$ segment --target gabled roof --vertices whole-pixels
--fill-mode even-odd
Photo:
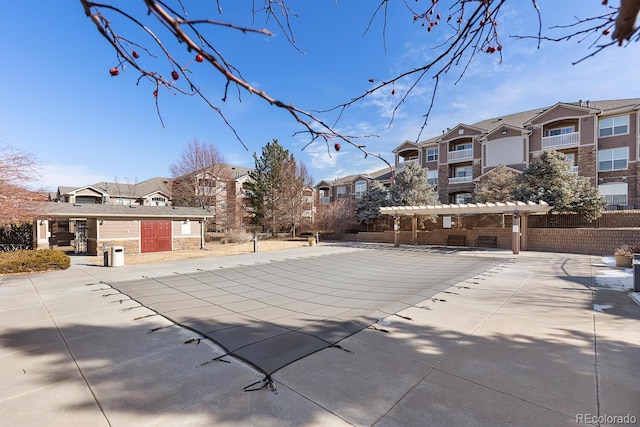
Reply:
[[[103,195],[106,193],[104,190],[99,187],[95,185],[88,185],[84,186],[75,188],[69,187],[59,187],[60,190],[60,188],[64,188],[69,191],[62,192],[60,193],[61,195],[66,194],[75,194],[80,192],[84,190],[90,190]]]
[[[525,126],[529,126],[543,118],[544,116],[549,114],[558,109],[565,108],[563,109],[575,110],[578,114],[580,116],[588,114],[598,113],[599,110],[589,107],[578,105],[574,103],[567,103],[559,102],[554,105],[539,112],[539,113],[523,124]]]
[[[518,132],[526,131],[523,127],[514,126],[514,125],[503,124],[503,125],[497,127],[492,130],[486,134],[487,138],[505,129],[509,129]]]
[[[410,141],[406,141],[391,152],[396,153],[407,150],[417,150],[420,148],[420,144]]]
[[[170,197],[171,193],[171,186],[172,178],[155,177],[136,184],[135,188],[137,196],[142,197],[146,197],[151,194],[157,193],[161,193]]]
[[[455,139],[459,137],[463,137],[470,136],[465,134],[461,135],[459,134],[459,130],[464,129],[468,129],[476,132],[479,134],[486,132],[486,129],[480,128],[476,126],[460,123],[453,128],[447,131],[441,138],[443,140]]]
[[[488,171],[479,176],[472,180],[475,182],[477,182],[481,180],[488,175],[492,173],[496,170],[497,167],[502,166],[508,170],[509,171],[519,175],[522,174],[522,171],[505,165],[499,165],[495,167],[494,167]]]

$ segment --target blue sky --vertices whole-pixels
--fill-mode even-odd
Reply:
[[[141,181],[156,176],[170,176],[169,165],[178,159],[186,144],[195,139],[217,145],[228,164],[250,167],[254,164],[253,153],[275,138],[309,168],[315,182],[383,168],[385,164],[343,143],[339,154],[318,142],[302,150],[309,140],[293,133],[303,129],[286,113],[251,95],[230,96],[226,103],[221,102],[224,81],[205,64],[188,64],[207,95],[218,104],[250,150],[246,151],[223,121],[201,99],[160,91],[159,103],[165,128],[157,116],[151,84],[143,80],[139,85],[133,69],[111,78],[108,70],[117,63],[115,55],[85,16],[79,1],[36,0],[7,3],[0,33],[0,145],[10,145],[35,154],[43,165],[40,185],[53,191],[58,185],[79,186],[104,180]],[[384,79],[420,65],[435,54],[434,47],[444,41],[448,31],[444,24],[429,32],[412,22],[412,16],[402,1],[396,0],[387,18],[385,51],[380,17],[373,21],[372,27],[364,34],[377,2],[344,0],[288,1],[299,16],[291,21],[299,52],[291,46],[280,28],[257,17],[255,26],[272,30],[273,37],[217,29],[213,36],[228,60],[240,69],[249,82],[278,99],[306,110],[323,110],[342,103],[371,87],[368,78]],[[636,43],[624,48],[613,47],[575,66],[570,64],[591,52],[587,49],[591,40],[560,43],[543,42],[539,50],[533,40],[517,40],[508,36],[536,34],[538,22],[530,1],[512,0],[503,8],[498,27],[504,48],[502,64],[496,55],[478,54],[459,83],[455,83],[463,69],[454,67],[441,82],[434,107],[421,140],[440,134],[447,127],[567,101],[640,97],[640,46]],[[392,150],[406,140],[416,140],[432,91],[429,77],[400,108],[390,126],[390,113],[398,97],[385,90],[346,110],[336,128],[349,135],[378,135],[362,141],[368,149],[393,162]],[[600,0],[539,0],[545,32],[549,26],[572,22],[574,16],[585,17],[605,12]],[[185,0],[185,6],[197,5],[190,15],[251,24],[251,1],[222,1],[224,15],[217,15],[215,1]],[[169,42],[184,65],[194,56]],[[136,41],[136,33],[125,25],[120,31]],[[330,113],[322,117],[331,123],[335,116]],[[115,0],[115,4],[127,4],[133,0]],[[406,83],[395,86],[400,94]],[[445,0],[440,11],[446,16]]]

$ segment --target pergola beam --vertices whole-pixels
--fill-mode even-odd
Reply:
[[[503,214],[516,212],[523,213],[548,212],[553,207],[542,200],[538,203],[532,202],[520,202],[506,201],[508,202],[484,203],[454,204],[423,205],[421,206],[402,206],[380,207],[380,213],[384,215],[447,215],[470,214]]]
[[[532,213],[538,213],[547,212],[553,208],[543,200],[537,203],[533,202],[524,202],[506,201],[508,202],[484,203],[454,204],[447,204],[416,206],[402,206],[380,207],[380,213],[384,215],[391,215],[395,217],[394,226],[394,245],[399,246],[399,234],[398,220],[400,216],[412,216],[412,234],[414,244],[417,244],[417,240],[416,217],[422,215],[452,215],[475,214],[512,214],[514,218],[513,227],[513,238],[512,249],[514,254],[518,254],[520,250],[521,242],[524,242],[524,248],[526,248],[527,237],[526,232],[526,215]],[[521,217],[523,220],[521,225]]]

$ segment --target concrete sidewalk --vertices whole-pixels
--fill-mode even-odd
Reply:
[[[342,349],[327,348],[294,363],[273,374],[275,390],[243,391],[245,387],[262,379],[253,369],[228,356],[214,361],[223,351],[196,334],[175,325],[104,284],[110,282],[238,266],[361,251],[429,251],[434,249],[383,245],[323,244],[294,250],[111,268],[84,265],[80,257],[68,271],[0,278],[0,425],[10,426],[151,426],[155,425],[282,426],[571,425],[584,422],[596,425],[640,420],[640,308],[625,293],[594,288],[600,258],[580,255],[523,252],[517,257],[505,251],[451,251],[451,268],[455,270],[457,256],[499,257],[503,263],[387,319],[392,323],[364,330],[340,342]]]

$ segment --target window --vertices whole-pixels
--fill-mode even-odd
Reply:
[[[456,145],[454,148],[455,151],[458,151],[472,149],[472,143],[464,143],[462,144]]]
[[[427,151],[427,161],[437,161],[438,159],[438,149],[437,147],[435,148],[428,148]]]
[[[627,197],[628,187],[628,183],[608,183],[606,184],[602,184],[598,186],[599,193],[606,201],[607,205],[626,205],[628,201]]]
[[[156,206],[165,206],[166,204],[166,199],[163,197],[152,197],[152,204]]]
[[[565,153],[565,157],[570,166],[574,166],[575,164],[575,153]]]
[[[346,188],[345,186],[340,186],[338,187],[337,188],[337,197],[338,199],[342,199],[346,198],[347,195]]]
[[[575,129],[572,125],[568,127],[559,128],[555,129],[551,129],[547,132],[547,136],[555,136],[567,134],[576,132],[575,131]]]
[[[455,196],[454,201],[457,204],[462,204],[471,203],[473,199],[472,194],[470,193],[458,193],[453,196]]]
[[[367,189],[367,185],[366,181],[362,180],[355,182],[355,197],[358,198],[364,197],[363,196]]]
[[[319,189],[319,203],[322,205],[327,205],[331,203],[330,189],[326,188],[323,188]]]
[[[439,185],[438,184],[438,171],[436,170],[428,170],[427,173],[427,180],[428,184],[435,186]]]
[[[599,167],[599,171],[605,171],[622,170],[627,169],[628,155],[628,147],[622,147],[624,148],[619,148],[599,151],[598,155]]]
[[[605,119],[601,119],[599,123],[599,136],[602,137],[625,134],[629,133],[629,115],[619,116]]]
[[[472,177],[473,172],[472,171],[472,166],[461,166],[455,168],[455,177],[461,178],[462,177]]]

